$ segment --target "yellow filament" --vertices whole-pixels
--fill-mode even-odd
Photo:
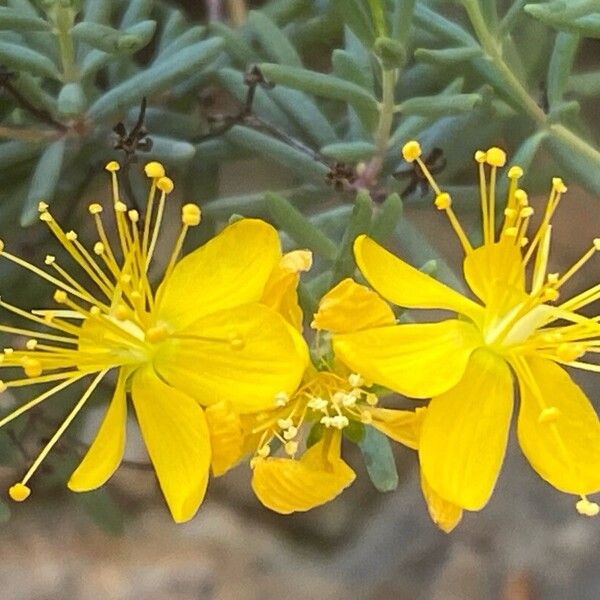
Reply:
[[[145,258],[147,255],[150,236],[150,227],[153,214],[156,191],[156,184],[157,180],[155,177],[152,181],[148,196],[142,241],[142,254]]]
[[[485,166],[484,162],[479,162],[478,166],[479,176],[480,198],[482,217],[482,227],[484,238],[484,243],[489,244],[489,209],[487,197],[487,184],[485,172]]]
[[[21,481],[22,485],[26,485],[29,480],[46,457],[56,443],[83,407],[101,380],[109,370],[103,370],[94,379],[81,398],[46,445],[35,460]]]
[[[73,383],[86,376],[88,373],[82,373],[69,377],[68,379],[44,392],[12,412],[8,415],[0,420],[0,428],[42,402],[56,393],[64,389]],[[20,382],[27,382],[27,385],[44,382],[43,380],[51,376],[46,376],[44,377],[34,378],[14,381],[6,383],[7,386],[12,387],[18,387]]]
[[[51,328],[75,335],[76,336],[80,333],[80,329],[69,324],[53,319],[51,320],[39,317],[10,304],[0,299],[0,306],[24,318],[45,326]]]
[[[107,253],[109,259],[116,264],[116,261],[107,235],[100,215],[98,212],[93,215],[95,222],[97,231],[101,241],[102,242]]]
[[[488,243],[495,243],[495,197],[496,185],[497,167],[492,165],[491,171],[489,191],[488,223],[487,237]]]
[[[561,287],[567,281],[579,270],[583,267],[586,262],[598,251],[598,249],[595,244],[560,278],[556,285],[557,289]]]
[[[433,176],[426,165],[420,157],[418,157],[415,159],[436,195],[436,196],[442,193]]]
[[[154,225],[151,239],[150,244],[147,255],[146,254],[145,271],[147,272],[150,265],[157,241],[161,225],[165,205],[166,193],[162,190],[159,200],[156,217]]]

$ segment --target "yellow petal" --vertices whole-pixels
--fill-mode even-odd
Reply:
[[[421,470],[421,487],[423,495],[427,504],[428,510],[431,518],[436,525],[446,533],[450,533],[458,524],[462,518],[463,511],[461,507],[445,500],[435,492],[427,482]]]
[[[173,329],[178,330],[203,316],[225,309],[260,300],[269,277],[281,257],[280,243],[276,230],[265,222],[253,219],[243,219],[227,227],[214,238],[178,262],[166,284],[161,286],[158,292],[159,304],[157,311],[158,319],[165,322]]]
[[[275,395],[282,391],[290,394],[296,390],[308,361],[308,349],[299,334],[276,312],[261,304],[250,304],[206,316],[162,344],[155,357],[154,363],[158,373],[171,385],[185,392],[204,406],[227,400],[236,412],[251,412],[273,407]]]
[[[210,434],[212,452],[211,457],[211,466],[213,475],[218,476],[222,475],[237,464],[244,455],[243,442],[244,438],[240,418],[231,408],[227,402],[220,402],[207,407],[205,414]]]
[[[303,315],[298,302],[297,288],[299,280],[299,274],[309,270],[312,264],[312,252],[305,250],[298,250],[287,253],[282,257],[270,276],[263,293],[263,303],[277,311],[297,330],[301,331]]]
[[[122,369],[119,374],[114,394],[95,438],[83,459],[68,481],[68,486],[72,491],[79,492],[89,491],[97,488],[104,484],[118,468],[123,456],[126,438],[126,421],[127,413],[125,385],[127,375]]]
[[[386,299],[400,306],[410,308],[439,308],[451,310],[468,316],[475,321],[480,320],[482,313],[482,307],[466,297],[411,266],[389,252],[369,238],[363,235],[358,237],[355,242],[354,250],[357,263],[362,273],[373,288]]]
[[[418,408],[414,411],[378,408],[373,408],[369,410],[373,420],[371,425],[395,441],[414,449],[418,448],[422,424],[426,411],[424,408]]]
[[[355,372],[360,374],[366,379],[385,386],[398,392],[416,398],[428,398],[450,389],[461,379],[472,351],[482,344],[480,334],[471,323],[454,319],[438,323],[418,324],[404,324],[333,336],[333,347],[336,355]]]
[[[518,420],[518,438],[523,451],[531,464],[541,477],[562,492],[577,494],[587,494],[600,491],[600,423],[596,412],[583,392],[572,380],[566,371],[551,361],[529,357],[525,369],[516,365],[521,395],[521,403]]]
[[[341,433],[337,431],[325,437],[307,450],[300,460],[285,458],[275,458],[257,459],[253,472],[252,487],[259,500],[268,508],[283,515],[298,511],[306,511],[332,500],[354,481],[355,473],[340,457]]]
[[[342,281],[325,295],[321,300],[318,309],[311,326],[318,330],[327,330],[334,333],[343,333],[394,324],[395,318],[393,311],[379,295],[366,287],[358,284],[351,279],[347,278]]]
[[[204,497],[208,481],[211,452],[208,427],[202,408],[189,396],[163,382],[149,366],[136,372],[133,377],[132,398],[140,429],[161,488],[174,520],[178,522],[185,522],[195,515]]]
[[[484,349],[473,353],[463,378],[453,389],[431,400],[423,424],[419,452],[424,476],[434,490],[447,501],[469,510],[479,510],[486,504],[493,490],[504,457],[513,405],[513,385],[510,371],[504,360]]]
[[[464,276],[470,288],[484,303],[490,310],[489,312],[501,316],[511,308],[523,300],[525,296],[525,271],[522,264],[521,250],[509,239],[504,239],[500,242],[481,246],[466,256],[463,265]]]

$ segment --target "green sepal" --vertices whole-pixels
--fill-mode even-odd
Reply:
[[[349,425],[342,430],[343,436],[351,442],[357,444],[358,444],[364,439],[365,435],[365,427],[363,423],[354,420],[350,420]]]
[[[399,480],[395,461],[389,440],[385,435],[374,428],[368,426],[364,428],[364,437],[357,443],[361,451],[369,477],[375,488],[381,492],[387,492],[395,490],[397,488]]]

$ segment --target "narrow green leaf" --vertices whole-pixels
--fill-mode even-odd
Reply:
[[[375,32],[372,21],[361,0],[331,0],[331,4],[338,15],[361,41],[366,47],[371,48],[374,42],[375,36]]]
[[[72,118],[81,114],[85,111],[87,104],[87,100],[83,89],[80,83],[67,83],[62,87],[57,100],[57,109],[60,116],[67,118]]]
[[[154,2],[153,0],[129,0],[126,5],[126,9],[121,20],[121,29],[125,29],[141,21],[148,19],[149,15],[151,14]]]
[[[552,0],[554,1],[538,4],[527,4],[524,8],[525,12],[549,26],[560,30],[591,38],[600,38],[600,6],[596,0],[570,0],[566,2],[562,0]]]
[[[224,135],[225,139],[241,146],[254,153],[259,155],[296,173],[305,181],[309,180],[318,183],[324,184],[325,178],[330,169],[309,155],[289,145],[261,132],[241,126],[236,126]]]
[[[35,220],[38,214],[38,205],[40,201],[48,202],[53,198],[56,187],[58,183],[62,167],[66,142],[64,137],[51,143],[44,151],[33,173],[27,199],[23,207],[20,221],[22,226],[27,226],[32,224]]]
[[[216,21],[209,24],[209,32],[224,39],[225,48],[233,59],[243,68],[248,64],[254,63],[259,60],[257,54],[239,33],[221,22]]]
[[[332,56],[332,62],[334,74],[338,77],[358,85],[368,91],[373,90],[373,81],[370,70],[366,72],[361,67],[354,57],[346,51],[341,49],[334,49]]]
[[[340,161],[354,162],[372,157],[376,150],[376,147],[372,143],[360,141],[354,142],[345,142],[329,144],[321,148],[320,152],[325,156],[333,158]]]
[[[389,195],[375,214],[369,234],[371,238],[381,244],[385,244],[391,237],[402,217],[403,211],[403,204],[399,195],[395,193]]]
[[[329,260],[335,260],[337,252],[335,244],[328,238],[285,198],[273,193],[267,193],[265,196],[266,203],[272,218],[278,228],[286,232],[297,243],[299,247],[307,248],[317,254]]]
[[[169,15],[164,22],[159,40],[158,55],[173,41],[188,30],[189,26],[188,20],[182,12],[177,9],[169,10]]]
[[[600,72],[596,71],[588,71],[590,72],[579,73],[571,75],[568,79],[567,90],[583,97],[592,97],[600,95]]]
[[[156,58],[154,65],[158,65],[166,61],[170,61],[175,54],[185,48],[191,45],[202,41],[206,34],[206,30],[204,27],[196,26],[189,29],[175,39],[161,51]]]
[[[556,38],[549,64],[546,85],[547,98],[551,108],[555,104],[561,102],[568,82],[569,74],[571,72],[578,48],[579,48],[580,37],[575,34],[560,32],[556,36]]]
[[[0,41],[0,61],[18,71],[26,71],[34,75],[56,79],[60,77],[58,69],[52,60],[40,53],[22,45]]]
[[[7,169],[33,157],[41,151],[41,145],[28,142],[19,141],[11,141],[0,143],[0,169]]]
[[[37,17],[25,15],[13,9],[4,7],[0,7],[0,29],[7,29],[17,31],[50,31],[51,28],[49,23],[43,19]]]
[[[277,86],[268,92],[269,96],[285,111],[291,121],[295,123],[300,131],[303,131],[305,135],[309,137],[311,141],[317,145],[327,144],[336,140],[337,136],[333,127],[329,121],[309,96],[297,90]]]
[[[414,56],[417,61],[425,62],[430,64],[439,65],[455,65],[476,58],[481,58],[483,55],[481,48],[470,47],[446,48],[439,50],[435,50],[424,48],[419,48],[415,51]]]
[[[200,68],[218,54],[222,47],[222,40],[217,38],[201,42],[188,47],[177,53],[171,61],[148,68],[113,88],[97,100],[89,109],[88,116],[91,120],[96,122],[106,120],[123,113],[131,106],[139,103],[142,97],[155,95],[167,89],[188,76],[190,72]]]
[[[152,135],[153,144],[151,150],[143,155],[149,159],[156,160],[170,164],[179,164],[190,160],[194,155],[196,151],[195,146],[188,142],[177,140],[162,136]]]
[[[45,109],[52,114],[55,114],[57,110],[57,102],[55,98],[45,91],[40,80],[29,73],[25,72],[21,72],[18,77],[13,83],[14,87],[20,91],[34,106]]]
[[[111,54],[124,53],[133,53],[147,45],[153,36],[156,29],[156,21],[148,20],[137,24],[125,31],[120,31],[109,26],[91,22],[81,22],[75,25],[71,31],[72,35],[77,39],[88,44],[94,48]]]
[[[388,492],[396,489],[399,481],[396,465],[389,440],[384,434],[372,427],[365,427],[364,437],[358,444],[363,456],[369,477],[377,490],[381,492]]]
[[[469,94],[458,94],[450,96],[438,96],[416,97],[405,100],[399,107],[401,112],[407,115],[416,115],[436,118],[459,113],[470,113],[482,100],[481,94],[471,93]]]
[[[332,286],[336,284],[346,277],[351,277],[356,269],[353,250],[354,242],[357,236],[369,232],[371,226],[372,210],[373,202],[368,192],[361,191],[357,194],[353,210],[341,243],[339,252],[332,270],[332,278],[331,282]]]
[[[408,40],[408,36],[410,31],[416,0],[398,0],[395,4],[392,16],[392,33],[394,38],[405,44]]]
[[[302,67],[302,62],[293,45],[289,42],[288,38],[270,18],[260,11],[253,10],[249,13],[247,21],[249,27],[254,33],[258,39],[267,57],[271,60],[278,63],[295,67]]]
[[[377,101],[362,88],[355,84],[331,75],[276,64],[262,63],[260,69],[268,80],[319,96],[347,102],[352,105],[367,128],[372,131],[377,123],[378,114]]]

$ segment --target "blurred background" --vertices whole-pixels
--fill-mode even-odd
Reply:
[[[550,270],[561,272],[573,264],[600,230],[600,156],[598,152],[600,31],[547,2],[525,12],[525,2],[383,2],[390,20],[412,5],[389,36],[399,44],[378,42],[370,32],[369,2],[314,0],[182,2],[74,2],[75,22],[99,23],[135,36],[114,49],[78,24],[77,60],[83,75],[78,89],[51,81],[53,75],[16,60],[5,45],[45,43],[40,32],[0,31],[0,63],[19,75],[11,85],[34,104],[34,112],[3,84],[0,156],[0,227],[23,256],[44,256],[51,243],[31,214],[38,201],[45,198],[62,218],[85,230],[80,218],[91,200],[109,198],[102,166],[111,157],[128,162],[133,190],[141,189],[140,165],[152,158],[163,160],[177,182],[176,200],[201,202],[205,220],[190,248],[220,228],[233,213],[266,218],[279,227],[286,247],[304,247],[302,232],[263,198],[266,191],[275,192],[341,248],[339,257],[316,256],[316,270],[304,288],[304,310],[309,316],[326,285],[355,271],[343,247],[346,237],[368,229],[396,192],[404,200],[393,214],[387,245],[418,266],[428,264],[440,278],[454,283],[460,271],[460,250],[444,217],[431,206],[431,195],[418,186],[410,190],[398,149],[410,137],[421,139],[426,152],[440,147],[445,165],[438,176],[451,191],[470,232],[478,227],[473,150],[499,144],[529,170],[525,185],[535,206],[542,206],[551,176],[560,174],[570,186],[555,220]],[[432,524],[421,496],[415,453],[395,445],[399,486],[385,495],[373,487],[357,447],[348,443],[343,452],[357,473],[356,483],[332,503],[304,514],[282,516],[269,512],[253,497],[247,463],[211,482],[206,501],[193,521],[183,525],[172,524],[134,424],[129,425],[126,461],[103,490],[89,494],[70,494],[63,485],[104,412],[102,394],[70,438],[56,448],[27,503],[1,506],[0,597],[9,600],[115,599],[180,600],[360,599],[473,600],[595,600],[600,597],[600,520],[578,516],[573,499],[546,485],[528,466],[513,435],[495,494],[482,513],[467,513],[455,531],[447,536]],[[49,432],[54,416],[24,423],[0,436],[0,486],[8,487]],[[394,92],[397,113],[381,149],[355,88],[343,88],[341,80],[358,85],[357,67],[368,74],[363,87],[381,99],[383,71],[394,70],[398,77]],[[251,114],[239,118],[249,89],[243,74],[256,63],[279,63],[313,73],[334,74],[337,80],[304,83],[272,69],[273,91],[258,85]],[[487,58],[492,52],[465,6],[477,4],[506,62],[530,101],[519,99]],[[37,307],[53,291],[36,287],[3,263],[0,278],[2,292]],[[138,119],[142,95],[149,99],[144,128],[154,147],[127,155],[113,129],[121,121],[130,132]],[[179,51],[218,38],[225,40],[223,49],[188,54],[190,71],[181,70]],[[574,293],[598,282],[600,266],[593,262],[568,284]],[[8,1],[6,7],[45,19],[47,3]],[[144,79],[130,80],[146,71],[158,86],[161,61],[178,76],[155,89]],[[598,409],[599,378],[574,374]],[[354,199],[358,188],[370,192],[367,226]],[[331,176],[342,163],[345,170],[337,179]]]

